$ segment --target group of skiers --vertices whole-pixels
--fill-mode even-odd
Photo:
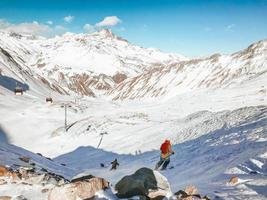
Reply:
[[[159,162],[156,165],[155,170],[158,170],[161,166],[161,170],[165,170],[169,164],[170,162],[170,158],[174,153],[173,149],[172,151],[172,146],[170,140],[168,140],[166,139],[162,145],[161,144],[160,151],[161,151],[160,158]],[[116,170],[119,165],[117,158],[111,162],[111,166],[110,170]],[[105,167],[106,166],[102,163],[101,162],[101,167]]]

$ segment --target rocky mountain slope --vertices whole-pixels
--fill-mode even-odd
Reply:
[[[257,78],[261,76],[267,78],[267,40],[263,40],[249,46],[248,48],[230,55],[225,55],[215,54],[209,57],[189,60],[171,64],[167,66],[164,65],[155,67],[151,70],[132,78],[127,79],[107,93],[112,95],[115,100],[148,98],[155,97],[168,98],[197,89],[210,88],[214,89],[218,88],[233,87],[241,83]]]
[[[27,72],[39,82],[48,86],[53,90],[61,93],[74,92],[82,95],[95,96],[113,88],[128,77],[132,77],[152,68],[156,65],[166,65],[172,62],[177,62],[188,59],[183,56],[177,54],[163,53],[158,50],[152,48],[148,49],[134,45],[123,39],[115,35],[109,30],[103,30],[99,32],[91,34],[77,34],[67,33],[62,36],[49,39],[19,34],[2,32],[0,33],[1,61],[1,70],[4,75],[9,71],[12,65],[16,65],[18,69],[12,73],[18,76],[24,76],[25,82],[28,82],[28,77],[23,73]]]
[[[149,48],[147,49],[134,45],[112,33],[110,30],[102,30],[102,31],[90,34],[79,34],[67,33],[62,36],[48,39],[11,33],[1,33],[0,41],[1,55],[0,57],[2,74],[15,79],[29,86],[29,90],[34,90],[38,84],[43,90],[63,94],[74,93],[93,97],[106,96],[110,97],[115,100],[149,98],[161,97],[168,98],[193,90],[207,88],[216,88],[233,87],[247,81],[250,81],[261,76],[266,78],[267,46],[267,41],[263,40],[253,44],[243,50],[230,55],[223,55],[217,54],[207,57],[189,59],[180,55],[167,53],[163,53],[158,50]]]

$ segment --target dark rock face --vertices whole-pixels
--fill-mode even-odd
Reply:
[[[29,157],[23,156],[18,158],[20,159],[20,160],[24,162],[29,163],[30,159]]]
[[[148,168],[141,168],[131,175],[123,177],[115,186],[115,188],[117,191],[117,196],[120,198],[129,198],[135,196],[141,196],[152,199],[166,196],[169,191],[170,193],[170,187],[168,182],[166,178],[157,172],[154,171]]]

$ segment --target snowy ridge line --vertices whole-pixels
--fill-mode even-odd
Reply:
[[[260,76],[266,77],[267,44],[266,40],[259,41],[251,45],[247,48],[231,55],[224,55],[216,54],[203,58],[197,58],[189,59],[176,54],[164,53],[154,49],[135,46],[113,34],[110,30],[103,30],[93,34],[77,34],[67,33],[62,36],[49,39],[24,37],[23,35],[17,36],[7,33],[0,33],[0,47],[4,50],[6,55],[0,55],[0,62],[5,67],[1,67],[2,73],[14,78],[18,78],[25,81],[29,85],[31,90],[39,91],[54,92],[61,94],[76,94],[94,97],[109,97],[114,100],[145,99],[153,99],[158,97],[168,99],[177,95],[194,90],[206,88],[214,89],[218,88],[233,87],[256,79]],[[11,65],[15,65],[19,68],[15,70]],[[38,82],[39,87],[35,87]],[[12,67],[12,73],[9,72]],[[9,56],[7,60],[7,52]]]
[[[136,99],[162,97],[166,99],[197,89],[209,88],[214,89],[221,88],[234,87],[262,76],[267,77],[267,41],[263,40],[249,46],[247,49],[240,51],[231,55],[224,55],[216,54],[209,57],[198,59],[192,59],[187,61],[183,61],[165,66],[158,66],[135,77],[130,78],[121,83],[106,93],[112,96],[114,100]]]

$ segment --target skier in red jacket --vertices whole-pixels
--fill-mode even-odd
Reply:
[[[157,170],[158,169],[162,166],[161,170],[165,170],[168,165],[170,162],[170,156],[175,153],[172,150],[171,144],[169,140],[165,140],[165,141],[161,146],[160,148],[161,152],[160,160],[157,164],[155,169]]]

